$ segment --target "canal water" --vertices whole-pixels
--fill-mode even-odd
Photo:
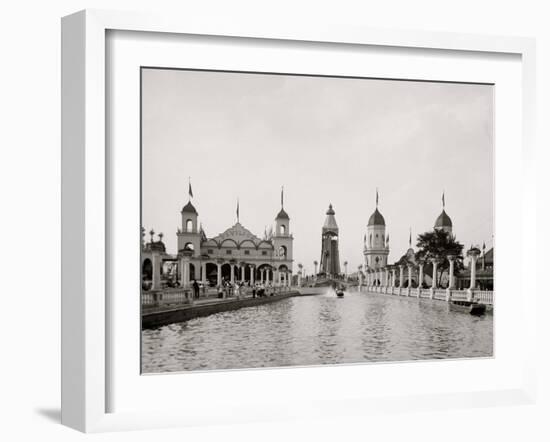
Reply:
[[[493,355],[493,314],[478,317],[449,310],[448,304],[441,301],[351,292],[341,299],[332,294],[288,298],[277,302],[217,314],[180,323],[142,331],[142,372],[157,373],[179,371],[291,366],[388,361],[399,361],[456,358],[489,357]]]

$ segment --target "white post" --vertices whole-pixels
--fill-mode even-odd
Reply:
[[[432,260],[433,269],[432,280],[432,288],[435,290],[437,287],[437,260],[433,259]]]
[[[421,290],[422,290],[423,278],[423,269],[424,263],[420,263],[419,265],[419,269],[418,286],[417,297],[420,298]]]
[[[408,283],[407,292],[407,296],[411,295],[410,294],[412,283],[412,265],[410,264],[407,265],[408,269]]]
[[[156,253],[154,253],[152,257],[152,288],[153,290],[160,289],[161,287],[161,275],[160,270],[161,262],[160,257],[161,256]]]
[[[453,256],[449,256],[451,257],[448,257],[450,265],[449,272],[449,289],[454,289],[455,282],[454,277],[454,265],[455,259]]]
[[[470,274],[471,272],[470,279],[471,277],[470,284],[470,290],[474,290],[476,287],[476,266],[477,256],[473,255],[470,256],[471,260],[471,269]]]

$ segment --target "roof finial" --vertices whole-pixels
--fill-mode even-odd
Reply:
[[[281,208],[284,208],[284,186],[281,186]]]
[[[189,201],[190,203],[190,199],[193,198],[192,186],[191,185],[190,177],[189,175],[188,187],[188,191]]]
[[[237,202],[236,214],[237,218],[237,223],[239,223],[239,199],[238,197]]]
[[[376,188],[376,208],[378,208],[379,198],[378,188]]]
[[[443,190],[442,197],[442,205],[444,211],[445,208],[445,193]]]
[[[412,228],[410,227],[409,243],[409,246],[411,249],[412,245]]]

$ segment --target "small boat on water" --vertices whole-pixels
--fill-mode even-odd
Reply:
[[[464,301],[460,301],[451,301],[450,306],[451,310],[458,311],[475,315],[483,315],[486,310],[486,305],[476,302]]]

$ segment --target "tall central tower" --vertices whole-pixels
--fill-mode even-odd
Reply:
[[[334,277],[340,273],[340,267],[338,243],[338,239],[339,229],[335,219],[335,212],[331,204],[330,204],[326,214],[327,215],[322,230],[322,244],[320,266],[320,272]]]

